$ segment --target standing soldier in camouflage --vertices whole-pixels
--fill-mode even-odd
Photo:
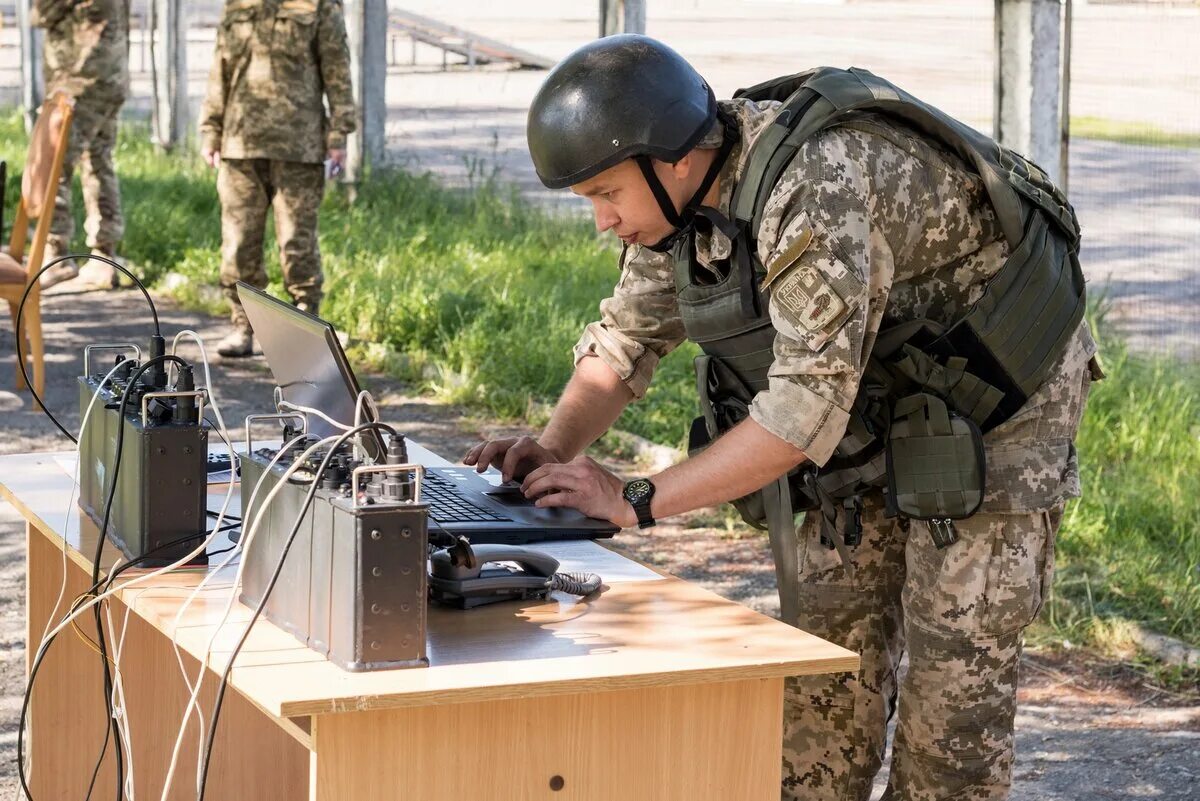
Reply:
[[[566,506],[628,526],[731,500],[747,520],[769,529],[784,620],[861,654],[858,673],[790,679],[785,695],[783,799],[866,801],[884,756],[887,721],[901,703],[887,799],[1003,800],[1011,783],[1016,686],[1022,633],[1039,612],[1051,581],[1055,538],[1066,499],[1080,494],[1074,439],[1095,367],[1095,346],[1083,317],[1077,223],[1063,195],[1030,163],[868,72],[828,68],[779,79],[718,104],[704,79],[671,49],[645,36],[615,36],[583,46],[554,69],[530,107],[528,133],[531,155],[543,183],[590,199],[599,231],[613,230],[623,242],[620,280],[575,348],[575,372],[541,437],[482,442],[463,458],[478,469],[496,465],[542,507]],[[653,477],[623,482],[581,454],[647,389],[658,361],[687,337],[697,342],[702,418],[693,424],[689,459]],[[898,670],[905,649],[911,665],[902,682]],[[792,512],[808,511],[798,533]]]
[[[127,95],[129,10],[128,0],[36,0],[33,9],[33,23],[45,29],[45,77],[48,95],[61,90],[74,99],[74,115],[46,253],[47,261],[67,254],[75,226],[71,208],[71,189],[74,166],[79,163],[86,214],[87,245],[96,253],[113,259],[124,232],[120,196],[112,155],[116,139],[119,113]],[[95,259],[84,263],[81,281],[90,286],[115,287],[118,279],[114,268]],[[80,266],[70,259],[45,272],[41,279],[43,288],[80,276]]]
[[[260,288],[268,283],[262,260],[267,208],[273,206],[285,287],[297,307],[315,314],[322,296],[322,275],[317,233],[319,206],[324,192],[325,158],[331,163],[331,174],[339,173],[345,158],[346,136],[355,130],[355,111],[351,84],[349,51],[341,0],[229,0],[224,8],[200,124],[203,158],[218,171],[218,192],[222,207],[222,259],[219,282],[231,306],[234,331],[218,345],[218,352],[225,357],[249,356],[253,351],[252,332],[237,295],[235,283],[240,279]]]

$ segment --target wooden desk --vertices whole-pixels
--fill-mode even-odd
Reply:
[[[857,669],[856,655],[667,575],[655,580],[614,583],[590,601],[557,594],[546,602],[502,604],[466,612],[432,608],[429,620],[429,668],[368,673],[344,672],[261,618],[237,661],[221,717],[207,797],[213,801],[522,801],[529,799],[596,801],[773,801],[779,797],[783,677]],[[205,571],[180,571],[125,591],[112,604],[115,635],[128,628],[120,664],[125,684],[138,798],[158,799],[187,694],[171,645],[171,627],[180,602]],[[31,717],[32,788],[36,799],[82,798],[106,728],[98,656],[69,630],[60,634],[39,671]],[[58,594],[66,550],[66,603],[87,588],[97,531],[68,501],[72,481],[52,453],[0,457],[0,492],[28,521],[28,652],[32,657]],[[177,636],[193,676],[229,595],[232,567],[188,609]],[[202,696],[207,724],[219,676],[251,610],[238,604],[217,642]],[[193,799],[198,730],[192,721],[170,798]],[[112,798],[114,765],[110,750],[94,798]],[[80,626],[94,637],[93,619],[85,614]],[[118,555],[108,547],[104,561],[109,566]]]

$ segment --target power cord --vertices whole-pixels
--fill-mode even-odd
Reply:
[[[199,784],[197,801],[204,801],[207,777],[221,709],[230,674],[237,657],[245,644],[255,623],[261,614],[278,580],[291,547],[302,525],[303,519],[314,500],[320,481],[313,481],[310,486],[292,527],[283,545],[280,556],[256,608],[242,635],[232,651],[222,674],[213,709],[208,735],[206,739]],[[395,436],[397,432],[390,426],[375,421],[355,427],[344,433],[332,444],[314,473],[318,476],[323,474],[339,448],[356,434],[373,429]]]
[[[162,801],[166,801],[177,765],[187,723],[194,709],[198,709],[199,696],[208,663],[219,632],[227,621],[237,598],[237,588],[240,584],[245,566],[244,560],[239,565],[228,602],[206,645],[195,685],[185,676],[185,681],[193,691],[186,706],[163,784]],[[294,460],[257,508],[254,504],[258,491],[269,472],[264,471],[248,504],[247,518],[243,522],[243,533],[238,544],[243,550],[248,549],[256,537],[265,512],[292,476],[309,456],[319,448],[332,442],[337,437],[329,437],[313,444]],[[175,639],[179,623],[178,616],[173,627],[172,641],[178,655],[178,647]],[[236,554],[230,554],[214,572],[218,572],[231,562]],[[286,450],[282,448],[271,461],[270,468],[274,466]],[[192,593],[198,593],[213,573],[211,572]],[[256,511],[252,521],[249,517],[249,510]],[[294,438],[292,442],[299,441],[303,436]],[[198,752],[197,774],[200,769]]]
[[[152,299],[143,283],[131,272],[123,266],[105,256],[90,254],[69,254],[52,260],[41,268],[28,283],[19,303],[15,320],[15,332],[17,340],[17,362],[23,378],[38,406],[65,437],[75,443],[76,439],[47,408],[42,398],[38,395],[25,367],[22,327],[23,311],[30,293],[38,283],[41,275],[56,265],[68,260],[79,259],[96,259],[113,267],[131,279],[144,296],[149,306],[153,319],[155,337],[161,338],[161,330],[157,310]]]

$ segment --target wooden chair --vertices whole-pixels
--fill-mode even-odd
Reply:
[[[22,331],[14,331],[17,344],[17,390],[28,388],[19,367],[26,357],[25,347],[28,336],[32,359],[34,388],[39,396],[44,396],[45,388],[44,342],[40,306],[40,286],[36,276],[42,267],[68,142],[74,104],[64,93],[57,93],[44,103],[31,135],[26,163],[22,179],[21,193],[7,253],[0,251],[0,297],[8,302],[15,330],[20,300],[28,288],[29,292],[21,317]],[[36,224],[32,240],[28,242],[30,224]],[[30,246],[25,259],[27,241]]]

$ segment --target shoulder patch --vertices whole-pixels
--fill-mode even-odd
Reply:
[[[801,257],[813,241],[813,232],[811,228],[806,228],[780,255],[769,264],[767,273],[760,285],[760,291],[764,290]]]
[[[791,272],[777,284],[771,298],[776,301],[788,318],[806,331],[812,333],[820,332],[846,315],[850,308],[814,266],[805,266]]]

